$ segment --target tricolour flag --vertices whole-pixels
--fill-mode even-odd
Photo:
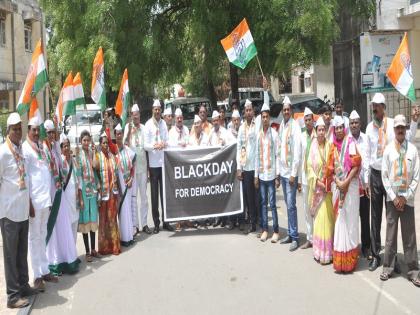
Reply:
[[[94,102],[100,106],[102,110],[105,110],[106,106],[105,86],[104,83],[104,64],[103,51],[101,46],[98,50],[93,63],[92,79],[91,90],[91,97],[94,101]]]
[[[43,53],[41,40],[39,40],[37,44],[33,53],[31,63],[25,82],[22,92],[19,99],[17,107],[17,111],[21,116],[29,110],[32,100],[36,95],[45,85],[48,81],[48,78]]]
[[[85,105],[85,101],[83,87],[80,72],[78,72],[74,78],[73,80],[73,84],[74,100],[75,107],[78,105]],[[75,110],[73,114],[74,116],[75,112]]]
[[[40,139],[42,140],[46,138],[46,131],[44,125],[44,121],[42,117],[41,113],[39,109],[36,97],[35,96],[32,100],[29,111],[28,120],[28,121],[34,117],[38,117],[38,121],[40,122]]]
[[[387,76],[393,85],[400,93],[408,98],[413,102],[416,100],[415,93],[410,54],[409,52],[408,41],[407,33],[405,33],[399,48],[397,51],[387,72]]]
[[[129,88],[128,79],[128,72],[125,68],[122,78],[119,93],[116,102],[115,113],[119,115],[121,117],[122,123],[122,127],[123,129],[125,125],[127,120],[128,115],[128,111],[131,99]]]
[[[58,120],[58,122],[62,122],[64,114],[65,115],[72,115],[75,110],[74,100],[73,85],[73,77],[71,72],[70,72],[67,77],[61,90],[58,102],[56,108],[55,114]]]
[[[225,51],[230,62],[242,69],[245,69],[249,61],[257,54],[257,50],[252,36],[247,23],[245,17],[241,22],[228,36],[221,40],[221,43]]]

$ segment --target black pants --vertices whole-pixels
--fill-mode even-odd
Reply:
[[[3,242],[4,270],[6,281],[6,286],[8,298],[8,302],[12,303],[21,297],[19,292],[23,289],[29,286],[27,255],[28,251],[28,236],[29,220],[18,222],[12,221],[6,218],[2,218],[0,221],[0,225]]]
[[[244,205],[248,212],[248,217],[251,225],[257,225],[257,203],[258,193],[255,188],[254,181],[254,171],[243,171],[242,174],[243,179],[242,182],[242,194],[243,192]],[[245,217],[245,213],[243,216]]]
[[[163,199],[163,194],[162,171],[162,167],[154,168],[150,167],[149,169],[150,175],[151,197],[152,209],[152,213],[154,224],[157,228],[160,224],[159,215],[159,202],[158,204],[159,197],[159,193],[160,195],[161,206],[162,212],[162,222],[164,223]]]
[[[364,196],[360,197],[360,204],[359,209],[361,225],[361,238],[362,250],[366,251],[370,249],[371,245],[370,232],[370,201],[368,197],[367,196]]]
[[[371,198],[371,248],[372,256],[379,259],[379,253],[381,249],[381,227],[383,208],[384,200],[386,197],[386,192],[383,185],[381,175],[381,171],[376,170],[371,168],[370,180]]]

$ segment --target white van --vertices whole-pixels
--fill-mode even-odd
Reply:
[[[82,131],[87,130],[91,133],[93,142],[97,145],[99,144],[100,130],[101,132],[103,118],[101,108],[96,104],[86,104],[86,110],[84,105],[76,106],[76,114],[71,116],[67,118],[66,122],[67,130],[68,130],[67,137],[69,138],[71,146],[74,147],[78,143],[80,144],[79,138]]]

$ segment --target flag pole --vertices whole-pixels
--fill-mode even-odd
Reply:
[[[258,54],[256,55],[259,68],[263,77],[265,77],[262,69],[261,64],[259,59]]]

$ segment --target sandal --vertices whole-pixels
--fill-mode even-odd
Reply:
[[[383,281],[387,281],[391,276],[391,275],[385,272],[384,272],[380,274],[380,279]]]
[[[420,278],[415,278],[417,279],[411,279],[411,281],[416,287],[420,287]]]
[[[88,252],[85,257],[87,263],[88,262],[89,263],[93,261],[92,257]]]
[[[91,256],[97,258],[101,258],[101,255],[95,250],[91,250]]]

